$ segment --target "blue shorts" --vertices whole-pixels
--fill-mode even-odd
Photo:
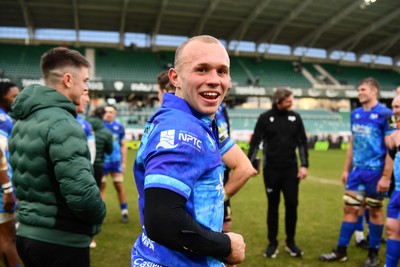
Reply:
[[[117,162],[112,162],[106,163],[104,164],[103,175],[106,175],[110,173],[123,173],[122,166],[121,162],[119,161],[115,161]]]
[[[143,267],[141,266],[148,267],[146,266],[153,267],[163,267],[162,265],[149,261],[141,256],[137,251],[135,248],[135,246],[133,246],[131,252],[131,267]]]
[[[346,191],[361,191],[365,192],[367,196],[371,196],[384,197],[386,194],[378,193],[376,190],[378,182],[382,176],[383,170],[363,169],[358,168],[354,167],[349,174],[346,185]]]
[[[387,217],[395,219],[400,220],[400,191],[393,191],[387,208]]]

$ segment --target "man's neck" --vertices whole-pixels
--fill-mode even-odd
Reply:
[[[373,99],[375,100],[372,100],[366,103],[362,104],[363,109],[366,110],[370,110],[378,104],[378,100],[377,99]]]

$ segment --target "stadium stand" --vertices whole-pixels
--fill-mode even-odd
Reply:
[[[246,83],[249,79],[255,85],[271,87],[288,86],[295,88],[309,88],[313,85],[302,75],[301,70],[294,67],[293,61],[281,60],[265,59],[253,57],[239,57],[231,56],[232,61],[231,64],[233,69],[232,74],[232,79],[235,81],[236,76],[240,79],[245,78]],[[243,68],[240,69],[236,64],[238,64]],[[242,72],[242,76],[238,75]]]
[[[96,78],[119,80],[127,80],[146,83],[154,83],[157,76],[161,71],[165,70],[163,67],[163,62],[156,53],[144,51],[128,51],[112,49],[97,49],[96,54]]]
[[[323,109],[315,109],[311,110],[295,110],[302,116],[307,133],[312,134],[324,134],[345,132],[349,130],[350,124],[349,118],[350,114],[349,112],[334,112]],[[260,114],[266,111],[265,109],[257,108],[229,108],[228,110],[230,121],[232,131],[252,131],[254,128]],[[134,112],[130,112],[127,110],[125,105],[118,105],[118,111],[120,115],[116,119],[128,127],[126,128],[143,129],[146,121],[155,112],[156,108],[142,108]]]
[[[42,76],[39,65],[40,59],[42,54],[54,46],[48,45],[31,45],[9,44],[0,44],[0,65],[3,70],[6,77],[9,76],[31,78],[38,78]],[[84,53],[84,48],[73,48],[83,53]]]
[[[363,67],[351,66],[347,66],[331,64],[321,64],[322,67],[338,80],[341,84],[357,86],[358,82],[363,79],[367,77],[373,77],[379,81],[381,86],[381,89],[386,90],[392,90],[396,88],[400,83],[400,77],[399,73],[393,71],[388,69],[375,69]]]
[[[142,83],[155,83],[157,75],[162,71],[172,66],[174,58],[174,52],[166,51],[160,51],[156,52],[131,49],[119,50],[112,48],[96,48],[95,59],[96,78],[135,81]],[[313,86],[303,75],[300,70],[304,68],[314,77],[318,77],[322,74],[316,69],[314,63],[301,63],[299,69],[295,61],[267,59],[245,56],[231,56],[231,74],[234,85],[249,85],[270,87],[287,86],[294,88],[309,88]],[[32,78],[42,77],[38,66],[41,54],[54,46],[45,45],[0,44],[0,66],[5,72],[5,77],[10,76]],[[374,69],[356,66],[344,66],[336,64],[322,63],[320,66],[338,81],[344,84],[356,86],[359,81],[369,75],[379,80],[383,90],[393,90],[400,82],[400,74],[392,70]],[[298,111],[302,116],[308,133],[314,134],[349,131],[349,112],[336,112],[320,109]],[[232,130],[253,130],[258,117],[265,110],[261,109],[248,109],[238,107],[229,110]],[[142,129],[146,120],[154,113],[154,108],[141,107],[132,112],[131,107],[126,103],[119,108],[119,120],[130,128]],[[84,54],[86,48],[74,48]]]

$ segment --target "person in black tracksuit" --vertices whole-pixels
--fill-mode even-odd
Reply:
[[[298,197],[299,181],[306,178],[308,169],[308,160],[307,139],[303,123],[299,114],[291,110],[293,103],[293,96],[290,90],[283,88],[278,88],[274,94],[273,99],[273,105],[272,109],[260,115],[256,124],[250,144],[248,155],[252,162],[257,161],[256,157],[260,143],[263,142],[263,169],[265,188],[268,200],[268,211],[267,220],[269,244],[263,256],[274,258],[278,252],[278,243],[277,239],[278,229],[278,212],[280,200],[280,193],[283,193],[285,200],[286,251],[292,256],[300,257],[304,253],[295,245],[295,235],[297,216]],[[298,149],[301,165],[299,169],[296,153],[296,147]]]

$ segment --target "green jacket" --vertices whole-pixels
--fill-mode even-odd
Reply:
[[[113,142],[114,142],[112,133],[105,127],[101,119],[100,119],[96,117],[90,117],[86,119],[92,126],[93,130],[95,134],[96,152],[96,156],[95,158],[94,165],[98,165],[103,166],[104,164],[104,153],[111,154],[113,150]]]
[[[12,115],[16,120],[9,142],[10,160],[13,171],[13,183],[16,189],[16,195],[19,200],[19,209],[16,217],[20,224],[16,235],[41,241],[73,247],[88,247],[91,241],[92,236],[100,232],[102,222],[106,213],[106,208],[95,181],[85,134],[76,119],[76,106],[66,97],[54,89],[38,85],[32,85],[25,88],[18,96],[12,106],[13,111]]]

